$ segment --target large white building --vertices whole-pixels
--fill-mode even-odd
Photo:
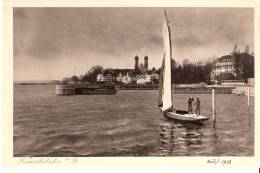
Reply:
[[[122,73],[118,73],[120,74],[116,77],[116,81],[121,82],[127,84],[133,83],[132,82],[132,78],[133,77],[129,76],[128,72],[126,75],[122,75]]]
[[[114,82],[115,81],[115,77],[113,75],[109,74],[105,75],[103,74],[98,74],[97,77],[97,81],[100,82]]]
[[[144,84],[151,83],[151,75],[137,75],[136,78],[136,83],[139,84]]]
[[[222,57],[217,59],[213,64],[212,74],[212,79],[216,79],[217,76],[224,73],[228,73],[233,75],[237,80],[241,79],[250,78],[254,77],[254,57],[251,55],[245,52],[241,53],[234,53],[230,55],[222,56]]]
[[[235,63],[234,57],[231,55],[228,55],[224,56],[220,58],[219,58],[214,62],[212,72],[212,77],[215,78],[213,77],[217,76],[222,73],[230,73],[234,75],[235,76],[236,76]]]

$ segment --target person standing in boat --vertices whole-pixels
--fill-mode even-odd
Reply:
[[[196,114],[199,114],[200,116],[200,99],[198,97],[196,100]]]
[[[192,107],[192,103],[194,100],[191,96],[188,100],[188,113],[192,113],[193,111]]]

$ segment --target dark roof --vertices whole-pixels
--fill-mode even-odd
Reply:
[[[122,75],[126,75],[128,73],[130,75],[135,75],[140,73],[134,71],[136,70],[133,69],[110,69],[106,72],[104,72],[105,76],[107,74],[111,74],[115,76],[117,76],[121,73]],[[145,72],[148,74],[152,74],[153,72],[152,70],[149,70]],[[153,71],[155,72],[157,71]]]
[[[230,55],[224,55],[226,56],[221,56],[223,57],[217,59],[220,61],[222,61],[228,59],[232,59],[232,56]]]
[[[120,72],[122,75],[126,75],[128,73],[132,73],[133,71],[133,69],[112,69],[112,70],[114,73],[114,75],[118,76]]]
[[[247,53],[243,52],[244,53],[240,53],[233,55],[226,55],[221,57],[216,60],[218,61],[222,61],[232,59],[236,58],[235,57],[235,56],[239,58],[244,58],[244,57],[252,59],[253,58],[255,58],[253,56]]]

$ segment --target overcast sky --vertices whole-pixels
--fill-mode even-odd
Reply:
[[[105,68],[109,67],[114,68],[133,68],[134,64],[134,57],[137,53],[142,63],[145,55],[149,56],[149,68],[160,66],[162,60],[163,48],[162,36],[163,8],[14,8],[14,80],[42,80],[61,79],[66,76],[72,76],[74,72],[74,66],[76,70],[76,75],[85,74],[92,65],[101,65]],[[180,63],[185,59],[193,61],[205,60],[209,58],[216,57],[231,53],[235,43],[237,43],[239,48],[243,51],[246,44],[250,46],[250,51],[253,51],[254,34],[253,31],[253,9],[247,8],[166,8],[173,32],[172,36],[173,42],[173,58]]]

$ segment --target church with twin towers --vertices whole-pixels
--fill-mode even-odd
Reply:
[[[139,57],[137,54],[134,58],[135,62],[134,67],[134,73],[137,74],[143,74],[147,72],[148,72],[148,58],[147,54],[145,57],[144,55],[144,60],[143,62],[145,63],[140,63],[139,65]]]
[[[155,70],[149,70],[148,61],[148,57],[149,56],[145,55],[142,62],[138,61],[140,60],[138,55],[137,54],[134,58],[134,68],[130,69],[117,69],[119,68],[113,69],[108,69],[104,70],[102,74],[98,74],[97,77],[97,81],[108,82],[119,82],[127,84],[133,83],[142,84],[158,82],[159,78],[159,74],[157,74]]]

